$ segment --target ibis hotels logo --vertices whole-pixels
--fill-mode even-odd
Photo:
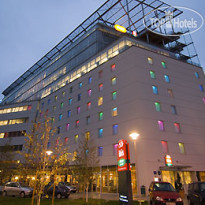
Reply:
[[[162,35],[171,36],[175,36],[182,35],[182,30],[183,31],[185,31],[183,34],[184,35],[198,31],[204,24],[204,19],[202,15],[196,11],[190,8],[174,6],[174,8],[172,7],[161,7],[149,13],[144,17],[143,22],[145,27],[149,30],[155,33]],[[189,32],[185,32],[188,31],[189,29]],[[175,32],[172,31],[174,30]]]

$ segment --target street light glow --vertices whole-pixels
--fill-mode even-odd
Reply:
[[[51,155],[53,152],[54,151],[48,150],[46,152],[47,155]]]
[[[139,136],[139,133],[134,132],[129,135],[132,139],[133,140],[135,141],[135,139],[136,141]]]

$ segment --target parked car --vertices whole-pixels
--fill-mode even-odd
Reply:
[[[55,197],[59,199],[63,197],[68,198],[70,194],[70,191],[66,186],[58,184],[58,185],[55,186]],[[54,195],[53,194],[53,188],[54,186],[52,182],[50,182],[45,186],[44,190],[44,194],[50,196]]]
[[[63,185],[67,187],[70,191],[70,192],[75,193],[77,190],[76,186],[71,185],[69,182],[59,182],[59,185]]]
[[[163,205],[183,205],[183,201],[179,194],[170,183],[166,182],[152,182],[150,185],[149,189],[150,199],[150,204],[152,205],[156,204]]]
[[[31,197],[32,195],[33,189],[30,187],[18,182],[8,182],[8,184],[7,182],[3,188],[2,192],[3,196],[18,196],[22,197],[22,198],[27,196]]]
[[[205,182],[195,182],[188,185],[188,193],[187,198],[190,204],[191,205],[205,205]]]

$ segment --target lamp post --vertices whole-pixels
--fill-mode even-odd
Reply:
[[[140,184],[139,181],[140,183],[138,168],[138,161],[137,156],[138,158],[137,151],[137,140],[140,135],[138,134],[140,133],[133,132],[128,136],[130,136],[134,143],[134,147],[135,159],[135,164],[136,174],[137,190],[137,194],[140,199],[141,195],[140,188]]]

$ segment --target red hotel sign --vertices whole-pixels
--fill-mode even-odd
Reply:
[[[118,160],[118,171],[127,171],[129,166],[129,171],[130,169],[130,158],[129,149],[129,145],[126,140],[120,140],[118,144],[117,152]]]

